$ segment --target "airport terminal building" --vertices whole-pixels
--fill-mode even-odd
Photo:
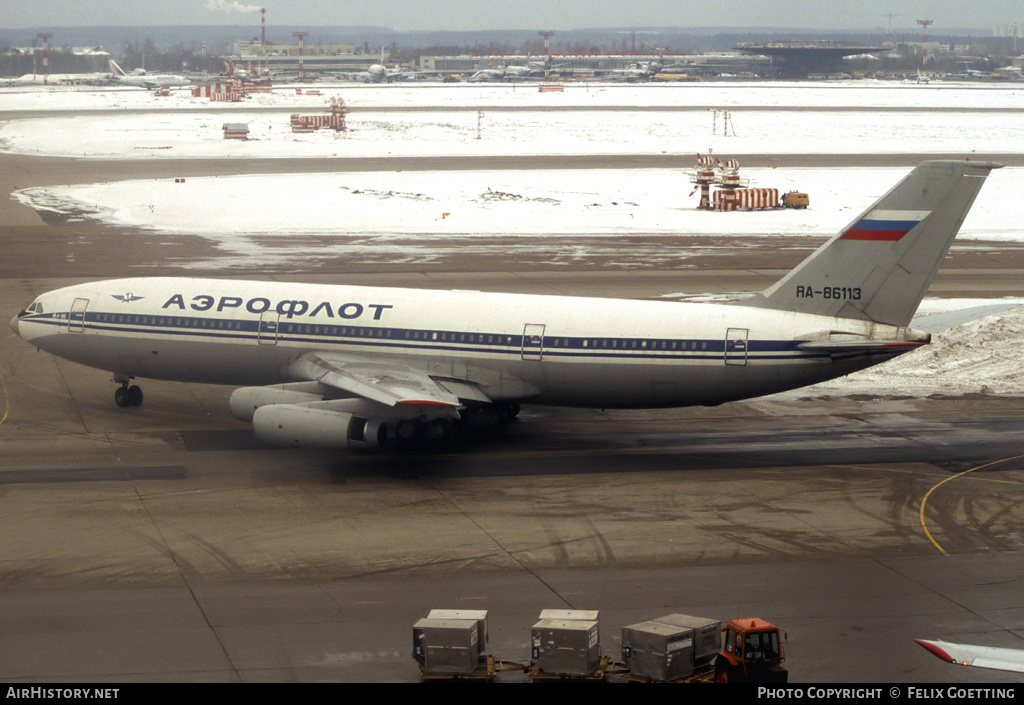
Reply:
[[[670,80],[675,77],[691,76],[695,77],[721,75],[759,75],[769,63],[765,57],[753,57],[737,53],[672,55],[668,54],[552,54],[549,67],[554,75],[567,78],[575,77],[584,78],[603,73],[619,71],[624,72],[634,68],[657,64],[657,70],[652,74]],[[504,55],[420,56],[418,68],[425,71],[434,71],[464,75],[479,71],[510,66],[544,69],[546,57],[538,54]]]
[[[283,44],[264,44],[259,41],[236,42],[233,54],[222,58],[234,63],[235,67],[249,72],[269,73],[273,75],[297,77],[302,74],[308,77],[336,77],[366,71],[373,65],[388,62],[388,52],[372,53],[357,52],[355,46],[350,44],[315,45]]]
[[[650,71],[650,77],[665,80],[681,80],[711,76],[760,76],[770,67],[770,59],[763,56],[750,56],[738,52],[715,54],[553,54],[550,58],[551,75],[561,78],[586,78],[616,72],[626,73],[638,68]],[[259,41],[237,42],[233,54],[222,58],[242,70],[265,73],[286,77],[347,77],[354,73],[364,72],[376,64],[390,65],[388,52],[374,53],[357,52],[355,45],[304,45],[263,44]],[[409,70],[468,79],[479,72],[514,67],[530,70],[531,75],[544,75],[546,57],[542,54],[466,54],[454,56],[421,55]]]

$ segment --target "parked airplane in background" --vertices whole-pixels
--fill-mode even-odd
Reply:
[[[1024,650],[1016,649],[957,644],[943,641],[932,641],[915,639],[914,641],[940,659],[953,664],[998,670],[1024,673]]]
[[[46,74],[38,72],[30,74],[26,74],[16,78],[2,78],[3,83],[7,85],[18,84],[45,85],[102,85],[110,82],[110,74],[106,72],[92,73],[54,73]]]
[[[399,68],[389,68],[382,63],[371,65],[366,72],[354,74],[363,77],[364,82],[369,83],[386,83],[400,81],[416,80],[433,74],[435,72],[425,72]]]
[[[166,86],[178,86],[191,85],[191,81],[183,76],[170,74],[150,74],[140,70],[128,75],[112,58],[109,62],[112,80],[119,83],[151,89],[155,89]]]
[[[380,61],[369,66],[366,71],[349,72],[347,76],[352,79],[361,80],[366,83],[386,83],[421,79],[435,72],[422,72],[400,67],[390,68],[386,65],[386,55],[385,48],[381,47]]]
[[[270,442],[305,447],[378,447],[405,440],[442,437],[458,424],[482,423],[515,416],[521,403],[595,407],[644,408],[711,405],[798,388],[867,368],[929,343],[930,335],[907,327],[988,173],[999,165],[983,162],[935,161],[924,163],[774,286],[760,294],[730,305],[185,278],[135,278],[80,284],[41,295],[10,322],[16,333],[34,346],[64,358],[113,373],[119,406],[138,406],[143,397],[133,377],[246,386],[233,393],[229,406],[237,418],[252,422],[257,437]]]
[[[529,63],[525,65],[503,65],[499,67],[491,67],[477,70],[467,79],[471,82],[509,81],[522,80],[529,78],[544,79],[545,71],[543,64]]]
[[[604,74],[598,73],[603,77],[612,80],[631,82],[647,81],[652,79],[656,75],[663,70],[664,66],[660,60],[653,60],[649,61],[637,62],[630,67],[618,69],[613,69]]]
[[[957,64],[961,68],[961,72],[952,74],[951,73],[950,78],[966,79],[986,79],[990,77],[990,72],[971,68],[971,64],[966,62]]]

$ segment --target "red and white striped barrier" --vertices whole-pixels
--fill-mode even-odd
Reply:
[[[306,115],[292,114],[290,119],[292,132],[311,132],[320,128],[329,128],[339,132],[347,130],[346,120],[347,110],[343,100],[332,98],[331,103],[331,112],[325,115]]]
[[[780,203],[778,189],[772,188],[747,188],[745,189],[724,189],[716,191],[713,195],[712,204],[713,209],[722,211],[745,210],[761,210],[778,208]]]

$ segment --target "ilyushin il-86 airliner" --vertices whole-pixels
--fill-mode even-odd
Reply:
[[[902,181],[781,280],[763,292],[738,302],[714,304],[185,278],[131,278],[80,284],[41,295],[10,322],[16,333],[37,348],[69,360],[114,373],[116,404],[126,407],[141,405],[142,393],[133,378],[236,385],[229,405],[235,418],[251,422],[259,440],[291,446],[372,448],[446,436],[459,425],[483,424],[513,417],[522,403],[605,408],[657,408],[718,404],[797,388],[858,371],[928,344],[931,336],[908,326],[989,172],[1000,165],[988,162],[928,161],[913,169]]]

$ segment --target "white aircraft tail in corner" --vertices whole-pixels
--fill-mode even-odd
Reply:
[[[935,641],[916,639],[914,641],[938,658],[952,664],[1020,673],[1024,673],[1024,650],[1001,647],[993,647],[952,643],[940,640]]]
[[[872,206],[779,282],[758,296],[740,303],[750,306],[850,319],[859,319],[896,326],[905,326],[910,322],[989,172],[1002,165],[986,162],[954,161],[929,161],[920,165]]]

